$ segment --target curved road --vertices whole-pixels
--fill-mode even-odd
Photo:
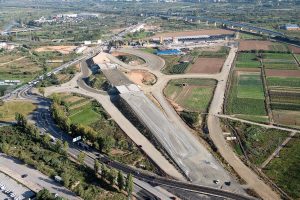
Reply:
[[[235,154],[232,149],[227,143],[224,139],[219,118],[214,116],[222,112],[222,108],[226,89],[226,85],[232,63],[234,59],[237,49],[232,47],[232,48],[224,64],[221,72],[217,74],[212,74],[208,75],[202,74],[194,74],[172,75],[164,75],[159,72],[159,68],[155,68],[155,70],[148,70],[152,73],[156,74],[158,78],[157,84],[156,84],[151,88],[148,89],[158,101],[170,119],[174,121],[174,123],[179,124],[184,127],[185,125],[173,108],[166,100],[163,94],[163,90],[167,83],[170,79],[183,78],[212,78],[218,80],[218,84],[216,88],[212,102],[209,110],[208,121],[207,121],[211,139],[212,139],[218,150],[223,158],[231,165],[238,175],[244,179],[249,187],[253,189],[264,199],[280,199],[279,195],[275,192],[266,184],[260,179],[260,177],[244,164]],[[137,50],[121,51],[122,52],[131,53],[139,57],[140,53],[136,54]],[[145,59],[146,54],[151,55],[151,59],[154,55],[144,52],[142,52],[143,56],[142,58]]]

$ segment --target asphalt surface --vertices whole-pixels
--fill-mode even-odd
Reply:
[[[14,174],[23,175],[27,175],[26,177],[22,178],[26,181],[34,183],[42,188],[46,188],[47,189],[52,193],[56,193],[60,196],[71,200],[79,200],[82,198],[77,197],[74,193],[64,187],[63,186],[52,179],[33,168],[31,168],[18,160],[7,156],[3,154],[0,154],[0,160],[1,166],[8,168],[14,172]]]

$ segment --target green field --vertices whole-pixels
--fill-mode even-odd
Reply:
[[[5,102],[4,105],[0,106],[0,121],[15,121],[15,113],[17,112],[22,114],[25,116],[26,116],[33,112],[37,107],[36,105],[31,102],[25,101],[12,101],[8,102]]]
[[[231,120],[227,122],[233,127],[234,127],[240,138],[243,147],[247,155],[251,162],[257,166],[260,166],[273,152],[283,141],[283,140],[289,136],[289,132],[279,130],[275,129],[269,129],[258,126],[252,125]]]
[[[93,110],[92,103],[90,103],[81,108],[81,110],[69,116],[69,117],[71,120],[71,122],[77,124],[75,123],[81,124],[88,125],[93,123],[99,120],[100,117],[101,119],[101,115]]]
[[[282,86],[287,87],[300,87],[300,78],[290,77],[267,77],[267,83],[268,87],[279,86],[284,87]]]
[[[299,63],[300,61],[300,54],[294,54],[298,61]]]
[[[236,67],[241,68],[257,68],[261,66],[261,64],[255,53],[239,53],[237,59],[236,63]]]
[[[290,70],[295,70],[299,69],[298,65],[295,60],[292,54],[284,53],[263,53],[263,61],[265,68],[270,69],[276,69],[285,70],[283,69]]]
[[[259,116],[266,116],[266,112],[264,99],[264,95],[263,84],[259,73],[243,73],[238,76],[235,72],[232,82],[229,95],[227,106],[227,112],[230,114],[237,114],[250,115]]]
[[[186,69],[188,68],[189,64],[188,62],[183,62],[185,63],[180,63],[173,66],[169,69],[169,72],[172,74],[181,74],[185,73]]]
[[[167,98],[171,99],[181,106],[184,110],[196,112],[207,112],[208,107],[212,98],[214,89],[215,87],[216,81],[212,80],[198,79],[178,79],[176,80],[171,80],[168,84],[164,91],[164,92],[167,97]]]
[[[290,196],[295,199],[300,199],[300,169],[299,165],[300,161],[300,144],[299,135],[293,139],[281,150],[279,154],[279,158],[276,158],[271,161],[263,171],[269,177],[282,189]]]

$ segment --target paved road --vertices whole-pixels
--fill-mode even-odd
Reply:
[[[230,51],[228,56],[225,62],[221,72],[222,78],[223,81],[219,81],[217,86],[215,90],[214,96],[209,109],[209,113],[207,122],[210,135],[212,140],[218,149],[218,150],[221,155],[226,161],[226,162],[230,164],[240,177],[246,181],[248,186],[253,189],[264,199],[280,199],[279,195],[275,192],[259,178],[260,177],[256,174],[249,168],[240,160],[226,141],[223,135],[219,118],[214,116],[222,112],[222,108],[225,96],[226,86],[227,81],[230,71],[231,66],[235,56],[237,49],[233,47]]]
[[[22,178],[25,182],[30,183],[28,184],[33,183],[36,191],[40,189],[44,188],[48,189],[51,193],[56,193],[60,196],[71,200],[78,200],[82,199],[78,197],[72,192],[56,182],[52,179],[38,171],[38,170],[28,167],[18,160],[7,156],[4,154],[0,154],[0,159],[1,167],[4,167],[9,169],[13,171],[14,175],[19,177],[24,174],[28,174],[28,176],[24,178]]]

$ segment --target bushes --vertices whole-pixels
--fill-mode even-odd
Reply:
[[[186,123],[191,127],[195,127],[199,122],[199,113],[195,112],[190,112],[182,111],[184,112],[180,112],[180,115],[181,117],[185,122]]]

